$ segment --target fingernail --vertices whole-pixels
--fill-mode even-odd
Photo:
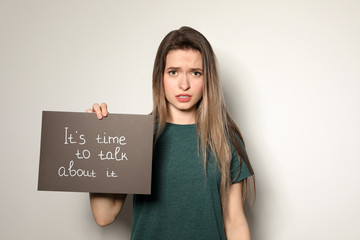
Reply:
[[[102,115],[100,114],[98,114],[98,118],[102,118]]]

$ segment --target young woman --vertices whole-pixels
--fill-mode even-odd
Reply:
[[[169,33],[160,44],[155,60],[153,74],[153,112],[155,123],[155,139],[154,143],[152,191],[151,195],[134,195],[132,239],[237,239],[246,240],[250,239],[250,232],[243,208],[243,204],[250,190],[249,183],[254,183],[254,173],[245,151],[245,147],[239,130],[226,109],[219,80],[215,55],[207,39],[200,32],[188,27],[183,27]],[[97,223],[102,226],[112,223],[122,208],[126,195],[99,194],[91,193],[90,198],[92,212]],[[95,104],[87,112],[95,112],[100,120],[108,115],[106,104]]]

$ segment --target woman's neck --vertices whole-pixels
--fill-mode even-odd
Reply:
[[[169,109],[168,108],[167,117],[167,122],[177,124],[192,124],[196,123],[196,116],[195,118],[196,112],[194,111],[179,111],[173,112],[175,111],[169,111]]]

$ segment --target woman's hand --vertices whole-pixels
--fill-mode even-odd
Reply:
[[[100,106],[98,103],[94,103],[96,104],[93,104],[92,109],[89,108],[85,111],[91,113],[96,113],[98,119],[102,119],[103,117],[107,117],[108,114],[107,105],[106,103],[102,103]]]

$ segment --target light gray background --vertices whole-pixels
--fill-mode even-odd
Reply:
[[[52,1],[0,0],[0,67],[2,116],[1,121],[1,210],[0,239],[128,239],[131,227],[131,201],[127,202],[125,209],[114,224],[105,228],[97,227],[92,218],[87,193],[37,192],[37,176],[39,157],[41,117],[41,110],[68,111],[84,111],[95,102],[107,102],[112,113],[149,113],[152,107],[151,86],[152,65],[158,44],[169,31],[184,25],[192,26],[204,34],[211,43],[218,57],[225,94],[230,111],[241,129],[247,144],[247,149],[257,175],[258,193],[255,208],[248,214],[253,239],[281,240],[298,239],[359,239],[360,194],[358,173],[360,156],[360,95],[360,2],[356,0],[268,1],[264,0],[242,1],[107,1]]]

